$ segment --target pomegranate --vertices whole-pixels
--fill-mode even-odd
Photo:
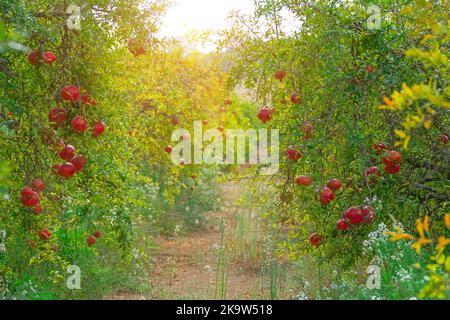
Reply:
[[[57,59],[55,54],[54,53],[50,51],[47,51],[42,54],[42,58],[45,64],[52,64]]]
[[[77,87],[73,85],[70,85],[63,87],[60,94],[61,94],[61,98],[65,101],[73,102],[77,102],[78,101],[80,97],[80,93],[78,87]]]
[[[53,108],[55,109],[51,109],[48,115],[48,118],[52,126],[61,127],[63,127],[64,123],[67,119],[68,116],[66,110],[62,108]]]
[[[168,145],[167,145],[164,150],[166,152],[170,154],[170,152],[171,154],[173,149],[172,146]]]
[[[291,94],[290,99],[293,105],[294,104],[300,104],[301,102],[301,96],[297,93],[295,92]]]
[[[93,134],[96,138],[97,137],[103,134],[105,130],[105,126],[104,122],[100,121],[95,121],[97,122],[94,122],[92,130],[93,130]]]
[[[69,161],[74,157],[75,149],[72,145],[66,145],[59,153],[59,157],[64,160]]]
[[[265,123],[271,120],[272,116],[272,113],[270,109],[266,107],[262,107],[259,111],[257,117],[264,123]]]
[[[86,241],[88,246],[91,246],[95,244],[96,243],[96,239],[95,237],[91,235],[91,236],[88,237]]]
[[[316,247],[319,246],[320,242],[321,242],[322,238],[318,233],[315,233],[311,234],[309,238],[311,245]]]
[[[327,185],[331,190],[336,191],[341,188],[341,183],[339,179],[335,178],[329,181]]]
[[[274,77],[275,75],[275,78],[281,82],[283,81],[286,75],[286,72],[285,71],[280,69],[276,71]]]
[[[308,186],[312,184],[312,179],[310,177],[306,176],[298,176],[295,181],[299,185]]]
[[[51,235],[50,231],[47,229],[42,229],[39,233],[39,237],[40,239],[45,241],[49,239],[50,239]]]
[[[322,205],[323,206],[324,206],[330,203],[334,200],[334,194],[332,190],[329,187],[325,186],[322,190],[320,194],[320,201]]]
[[[60,176],[66,179],[71,178],[76,172],[77,171],[75,165],[70,162],[68,162],[64,164],[58,166],[57,171]]]
[[[38,192],[38,193],[43,191],[45,189],[45,185],[41,179],[34,179],[31,185],[31,187],[34,191]]]
[[[88,125],[87,121],[84,117],[80,116],[77,116],[73,118],[71,122],[72,129],[77,132],[81,133],[87,130]]]
[[[286,150],[286,154],[289,160],[296,161],[302,157],[302,153],[299,151],[299,147],[297,146],[288,146]]]
[[[40,56],[39,52],[35,50],[30,50],[28,54],[28,61],[31,65],[36,66],[39,64]]]
[[[74,157],[69,161],[75,166],[76,171],[81,171],[84,167],[87,161],[86,160],[83,155],[78,155]]]
[[[96,104],[96,100],[88,94],[84,94],[81,98],[81,102],[82,104],[87,106],[91,106]]]

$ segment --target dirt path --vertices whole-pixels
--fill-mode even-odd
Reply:
[[[285,267],[266,253],[267,240],[264,224],[255,213],[246,208],[242,209],[236,204],[242,191],[240,185],[233,183],[228,183],[221,186],[221,210],[208,214],[208,227],[189,234],[175,237],[170,239],[162,236],[156,238],[157,249],[153,252],[151,274],[149,275],[151,290],[147,297],[126,292],[118,292],[109,299],[247,299],[286,298],[287,291],[285,287],[287,272]]]

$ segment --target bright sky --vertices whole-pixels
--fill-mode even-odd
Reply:
[[[235,10],[240,10],[244,13],[253,13],[253,0],[173,0],[174,4],[168,11],[164,18],[164,22],[161,31],[162,36],[181,38],[188,32],[193,30],[222,29],[227,28],[227,23],[226,19],[230,11]],[[204,52],[215,50],[212,46],[202,47],[200,45],[196,48]]]
[[[164,19],[161,31],[162,36],[181,38],[188,32],[193,30],[222,29],[228,27],[227,17],[230,12],[234,10],[238,10],[246,14],[251,14],[254,10],[253,0],[173,0],[174,4],[168,11]],[[211,44],[204,46],[197,45],[197,49],[203,52],[213,51],[215,48]]]

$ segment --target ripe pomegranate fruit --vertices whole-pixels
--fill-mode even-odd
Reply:
[[[171,115],[171,124],[174,126],[178,125],[180,122],[177,116],[175,115]]]
[[[76,172],[77,171],[75,165],[70,162],[68,162],[58,166],[57,171],[60,176],[66,179],[71,178]]]
[[[439,137],[439,143],[444,144],[442,145],[446,145],[449,141],[449,137],[447,135],[443,134],[442,133]]]
[[[33,209],[32,207],[32,212],[36,215],[40,214],[42,212],[42,208],[40,204],[36,205]]]
[[[309,238],[311,245],[316,247],[319,246],[320,242],[321,242],[322,238],[318,233],[312,233]]]
[[[397,174],[400,170],[400,164],[387,164],[384,169],[386,173],[391,174]]]
[[[47,51],[42,54],[42,58],[45,64],[52,64],[57,59],[55,54],[54,53],[50,51]]]
[[[63,87],[60,94],[61,94],[61,98],[65,101],[73,102],[77,102],[78,101],[80,97],[80,93],[78,87],[77,87],[73,85],[70,85]]]
[[[96,239],[95,237],[91,235],[91,236],[88,237],[86,241],[88,246],[91,246],[95,244],[96,243]]]
[[[335,178],[334,178],[330,180],[327,185],[331,190],[336,191],[341,188],[341,183],[339,179]]]
[[[297,146],[288,146],[286,149],[286,154],[289,160],[296,161],[302,157],[302,153],[299,151],[299,147]]]
[[[380,152],[378,153],[385,151],[383,150],[387,148],[387,147],[382,141],[381,143],[375,144],[374,145],[374,149],[376,152]]]
[[[376,213],[375,208],[372,207],[367,205],[363,205],[361,209],[363,216],[363,223],[368,224],[374,222],[376,218]]]
[[[36,192],[41,192],[45,189],[45,185],[41,179],[34,179],[31,185],[31,188]]]
[[[39,204],[39,197],[37,193],[30,188],[29,187],[25,187],[21,192],[21,196],[22,204],[26,207],[34,207]]]
[[[173,149],[172,146],[168,145],[167,145],[164,150],[166,152],[170,154],[170,152],[171,154]]]
[[[45,241],[49,239],[50,239],[51,235],[50,231],[47,229],[42,229],[39,233],[39,237],[40,239]]]
[[[135,57],[142,55],[146,53],[146,51],[144,47],[144,43],[142,41],[135,39],[130,39],[128,42],[128,48],[129,50],[133,55]]]
[[[283,81],[286,75],[286,72],[285,71],[280,69],[275,72],[275,78],[281,82]]]
[[[231,105],[232,104],[232,100],[228,98],[224,100],[224,104],[227,105]]]
[[[104,122],[100,121],[95,121],[93,125],[93,134],[96,138],[97,137],[103,134],[105,130],[105,126]]]
[[[81,102],[82,104],[87,106],[91,106],[96,104],[96,100],[91,96],[88,94],[84,94],[81,98]]]
[[[380,174],[378,170],[378,167],[376,166],[372,166],[368,168],[367,168],[365,172],[367,176],[371,175],[375,175],[379,176]]]
[[[222,125],[217,128],[220,132],[222,132],[223,133],[225,129],[224,128]]]
[[[394,150],[390,151],[389,152],[388,157],[390,161],[395,163],[396,162],[400,162],[401,158],[401,154],[397,151]]]
[[[345,220],[346,219],[340,219],[338,220],[336,225],[337,229],[342,230],[347,230],[349,227]]]
[[[320,201],[322,205],[323,206],[324,206],[330,203],[334,200],[334,194],[332,190],[329,187],[325,186],[322,190],[320,194]]]
[[[368,73],[372,73],[374,70],[374,69],[369,63],[366,68],[366,69]]]
[[[74,157],[69,161],[75,166],[76,170],[77,171],[81,171],[84,167],[87,161],[86,160],[83,155],[78,155]]]
[[[308,186],[312,184],[312,179],[310,177],[306,176],[298,176],[295,181],[299,185]]]
[[[295,92],[291,94],[290,99],[293,105],[294,104],[300,104],[301,102],[301,96],[297,93]]]
[[[262,107],[259,111],[257,117],[264,123],[265,123],[271,120],[272,116],[272,113],[270,109],[266,107]]]
[[[96,232],[95,230],[94,236],[97,238],[101,238],[102,236],[102,232],[98,230]]]
[[[27,197],[34,191],[31,187],[24,187],[21,191],[21,196],[22,198]]]
[[[35,50],[30,50],[28,54],[28,61],[31,65],[36,66],[39,64],[40,56],[39,52]]]
[[[59,157],[64,160],[69,161],[74,157],[75,149],[72,145],[66,145],[59,153]]]
[[[51,109],[48,115],[48,118],[52,126],[57,127],[63,127],[64,123],[67,119],[67,113],[65,109],[61,108],[53,108],[55,109]]]
[[[343,218],[344,216],[344,219],[352,224],[358,224],[362,222],[363,218],[363,214],[360,208],[355,206],[348,208],[344,213]]]
[[[72,129],[77,132],[81,133],[87,130],[88,125],[87,121],[84,117],[80,116],[76,116],[72,119],[71,123]]]
[[[208,125],[208,120],[204,119],[202,122],[202,123],[204,126]]]

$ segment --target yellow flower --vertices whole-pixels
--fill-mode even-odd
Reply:
[[[450,229],[450,214],[445,214],[444,217],[444,222],[446,226],[446,227]]]
[[[450,239],[448,238],[446,238],[442,236],[438,237],[438,244],[436,245],[436,249],[443,249],[448,245],[450,244]]]
[[[390,107],[389,108],[394,110],[394,108],[395,110],[394,105],[391,99],[385,96],[383,99],[386,106]]]
[[[415,250],[418,255],[420,255],[421,252],[421,248],[423,245],[427,245],[431,243],[431,241],[430,239],[422,238],[418,238],[416,242],[411,245],[411,247]]]

